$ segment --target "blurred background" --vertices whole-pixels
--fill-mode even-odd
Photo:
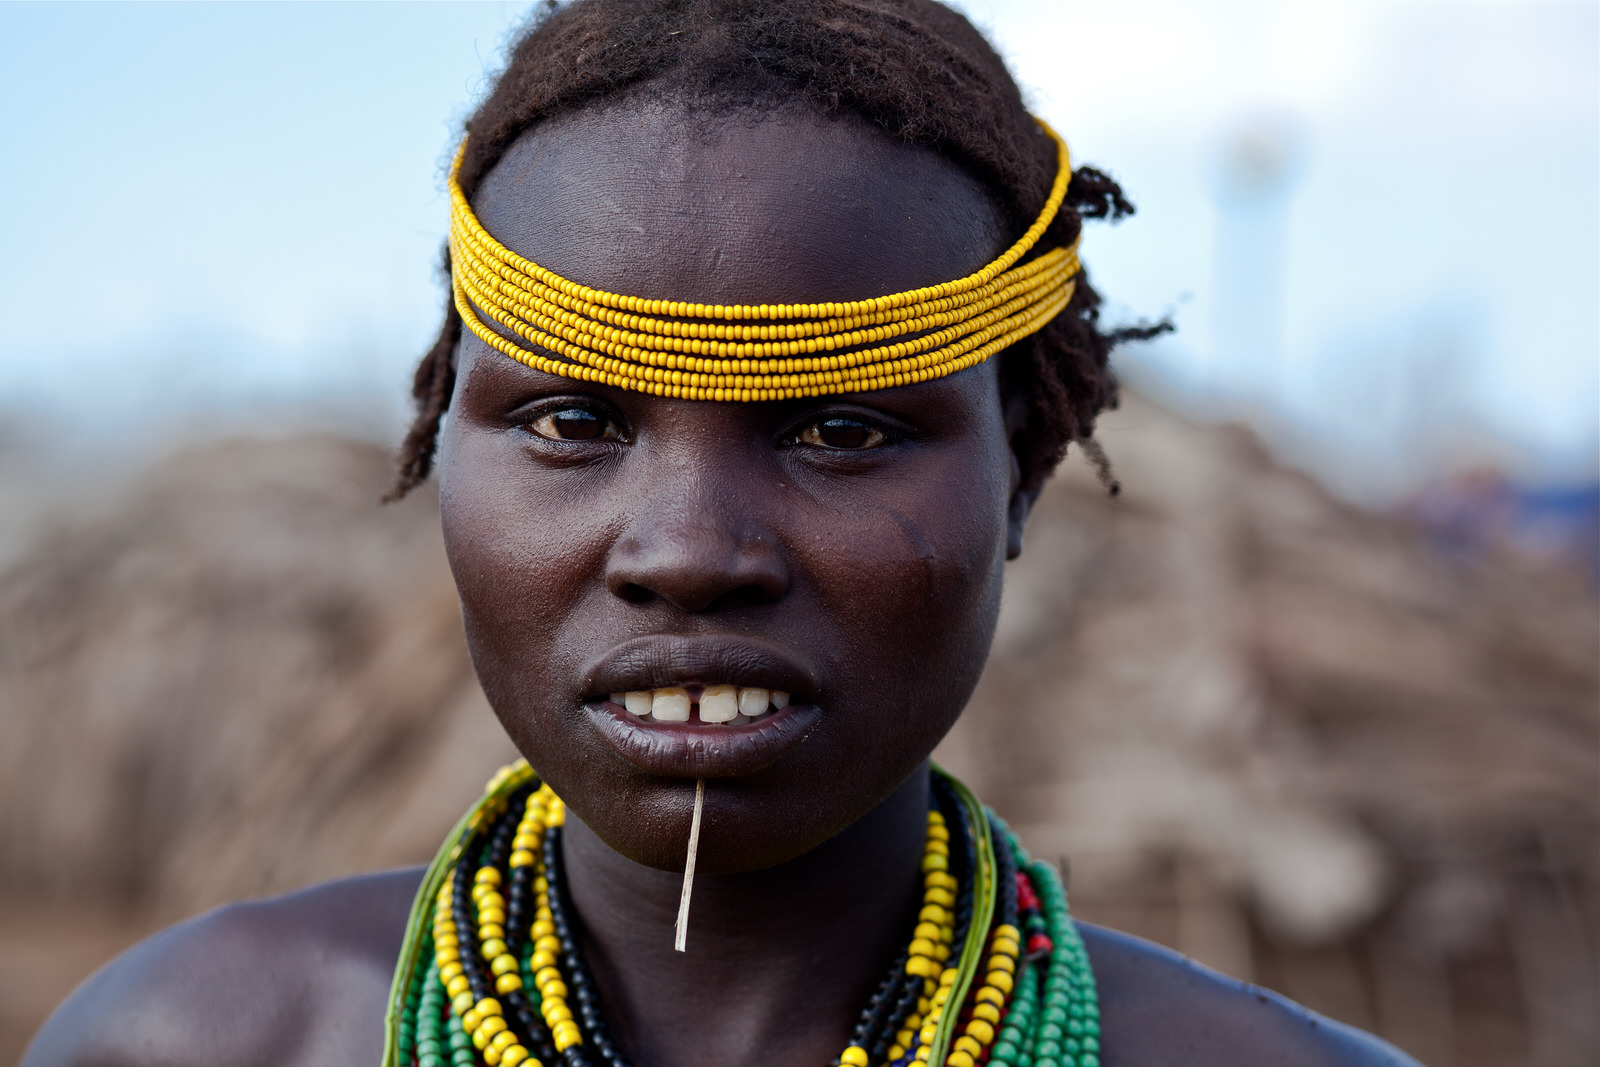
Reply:
[[[1009,585],[995,655],[971,709],[940,753],[1046,857],[1061,857],[1079,915],[1136,932],[1390,1038],[1432,1066],[1600,1064],[1600,4],[1031,2],[961,4],[1008,56],[1035,109],[1128,188],[1140,214],[1086,234],[1085,255],[1116,319],[1172,316],[1177,333],[1119,357],[1131,396],[1100,431],[1127,491],[1109,502],[1074,458],[1047,490]],[[223,901],[424,858],[509,751],[470,675],[430,491],[378,507],[406,416],[405,381],[438,322],[444,167],[463,118],[527,10],[525,4],[8,5],[0,12],[0,403],[0,1063],[15,1056],[51,1007],[97,965],[152,930]]]

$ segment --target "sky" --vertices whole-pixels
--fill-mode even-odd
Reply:
[[[1223,3],[1163,0],[1086,3],[971,0],[961,5],[1006,54],[1035,111],[1066,135],[1076,158],[1113,172],[1141,209],[1133,220],[1088,231],[1083,254],[1116,319],[1172,316],[1177,334],[1119,358],[1130,381],[1191,411],[1248,417],[1305,464],[1379,495],[1449,468],[1500,462],[1535,480],[1594,477],[1600,443],[1600,5],[1589,3]],[[526,4],[4,4],[0,21],[0,405],[100,436],[197,415],[222,424],[256,409],[344,399],[399,414],[408,371],[437,328],[442,298],[436,267],[445,229],[444,165],[468,108],[483,91]]]

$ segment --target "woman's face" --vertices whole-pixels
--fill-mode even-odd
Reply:
[[[585,823],[622,855],[657,868],[682,866],[696,777],[709,779],[699,863],[707,872],[765,868],[802,854],[870,811],[922,763],[959,714],[983,667],[998,610],[1003,562],[1027,509],[1009,439],[1019,420],[1003,403],[992,362],[934,382],[873,393],[770,403],[693,403],[603,387],[532,371],[465,334],[442,448],[441,489],[446,540],[475,666],[492,705],[516,745]],[[999,214],[981,187],[950,163],[849,120],[738,117],[713,127],[684,111],[647,105],[585,112],[543,125],[519,141],[479,189],[475,209],[501,243],[567,277],[609,290],[707,302],[814,302],[884,294],[965,275],[997,255],[1007,242]],[[625,692],[657,713],[641,718],[609,698]],[[716,723],[741,691],[747,716]]]

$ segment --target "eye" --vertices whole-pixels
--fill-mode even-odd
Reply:
[[[544,413],[532,421],[531,428],[539,435],[553,440],[575,441],[613,440],[621,437],[620,431],[615,422],[594,411],[578,407],[572,407]]]
[[[887,434],[865,422],[850,417],[835,417],[815,423],[807,427],[798,435],[798,439],[805,443],[838,450],[862,450],[875,447],[887,441]]]

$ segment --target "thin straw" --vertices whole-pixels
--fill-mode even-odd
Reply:
[[[689,839],[680,904],[675,929],[675,949],[679,952],[686,952],[687,925],[702,816],[705,790],[705,779],[698,779]]]

